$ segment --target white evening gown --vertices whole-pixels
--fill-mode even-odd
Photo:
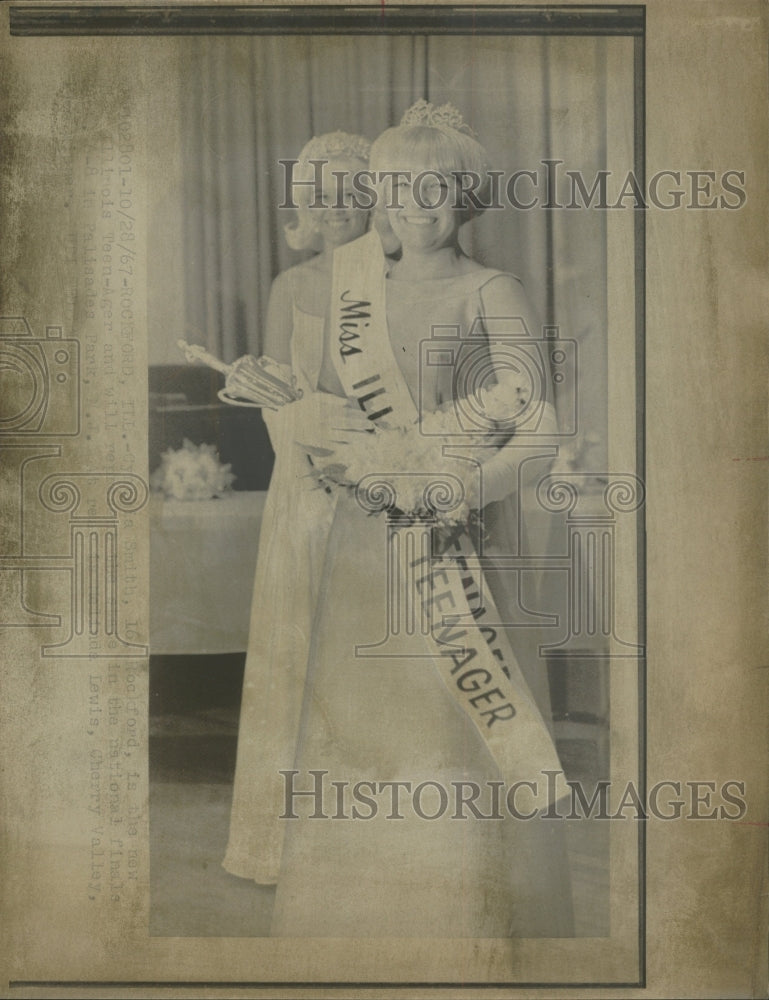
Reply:
[[[263,524],[244,689],[229,851],[224,865],[232,872],[277,885],[272,932],[274,936],[491,938],[569,936],[572,932],[570,887],[561,824],[536,820],[453,818],[453,806],[433,821],[402,807],[403,819],[390,818],[389,796],[375,795],[380,810],[373,819],[313,818],[310,797],[297,800],[298,819],[277,820],[285,805],[285,784],[278,771],[295,769],[297,789],[312,788],[311,771],[326,771],[326,814],[333,817],[336,802],[329,783],[386,782],[435,782],[448,789],[463,779],[483,786],[501,779],[497,766],[473,724],[450,695],[429,659],[360,658],[355,645],[376,643],[386,634],[386,560],[384,516],[368,516],[348,493],[327,494],[306,477],[308,461],[284,424]],[[390,330],[409,331],[415,343],[429,334],[431,323],[468,327],[482,311],[481,286],[498,272],[480,270],[456,279],[388,283],[387,319]],[[303,387],[342,392],[324,362],[322,323],[296,314],[291,358]],[[531,629],[511,639],[527,682],[546,720],[550,713],[545,665],[532,654]],[[505,551],[505,532],[514,515],[513,500],[494,505],[485,552]],[[433,408],[450,398],[451,381],[445,370],[437,370],[423,388]],[[513,596],[505,594],[503,573],[488,581],[501,614]],[[425,794],[423,813],[437,812],[437,800]],[[402,372],[415,399],[414,369]]]

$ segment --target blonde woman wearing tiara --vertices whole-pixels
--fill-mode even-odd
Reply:
[[[302,314],[322,319],[325,314],[325,301],[329,295],[331,264],[334,249],[359,237],[368,229],[370,212],[354,207],[348,179],[340,189],[334,173],[352,177],[354,172],[367,169],[371,143],[362,136],[338,131],[314,137],[301,150],[292,174],[292,196],[296,209],[296,219],[284,228],[286,241],[291,249],[299,251],[312,250],[316,255],[278,275],[272,285],[266,330],[265,353],[276,360],[290,363],[293,326]]]
[[[480,478],[468,473],[465,488],[471,507],[483,507],[483,528],[453,534],[446,560],[411,550],[414,522],[395,523],[371,514],[372,503],[388,489],[330,488],[327,474],[316,492],[318,543],[312,548],[308,577],[318,582],[298,726],[282,729],[282,821],[277,827],[250,813],[262,852],[271,844],[277,879],[272,935],[289,937],[383,937],[491,938],[571,936],[572,931],[569,877],[561,826],[539,815],[564,792],[559,782],[537,799],[510,800],[530,819],[511,819],[505,790],[560,772],[551,731],[545,669],[512,648],[510,630],[493,626],[511,619],[517,605],[504,574],[473,569],[474,549],[484,534],[484,555],[511,550],[519,462],[512,448],[490,447],[481,451]],[[487,176],[487,156],[452,107],[434,108],[422,100],[372,145],[370,169],[399,180],[384,192],[389,223],[403,250],[399,262],[387,262],[374,232],[335,250],[323,350],[295,361],[339,402],[303,441],[327,468],[349,466],[359,424],[349,418],[349,400],[377,431],[404,427],[404,467],[367,469],[377,479],[400,481],[432,471],[416,462],[409,468],[413,429],[456,403],[451,364],[420,369],[420,346],[436,326],[473,334],[483,350],[494,322],[520,316],[532,332],[537,329],[522,287],[515,277],[483,267],[461,252],[458,230],[474,213],[457,188],[457,170]],[[392,594],[419,593],[404,647],[383,644]],[[543,427],[553,417],[545,388]],[[409,553],[399,564],[392,552]]]

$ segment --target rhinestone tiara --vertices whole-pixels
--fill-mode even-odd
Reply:
[[[404,114],[400,122],[400,126],[427,126],[436,128],[446,132],[455,132],[477,138],[475,133],[464,120],[460,111],[452,104],[448,102],[440,106],[436,106],[424,99],[418,99]]]

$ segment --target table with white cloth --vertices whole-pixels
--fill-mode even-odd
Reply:
[[[150,567],[150,648],[152,654],[217,654],[244,651],[247,647],[249,621],[260,526],[267,492],[231,492],[219,499],[191,501],[170,500],[154,494],[151,501]]]

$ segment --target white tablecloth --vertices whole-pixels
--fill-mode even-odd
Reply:
[[[153,495],[151,503],[150,570],[150,647],[153,654],[181,654],[238,652],[246,649],[251,601],[260,525],[266,496],[265,492],[234,492],[221,499],[206,501],[174,501]]]

